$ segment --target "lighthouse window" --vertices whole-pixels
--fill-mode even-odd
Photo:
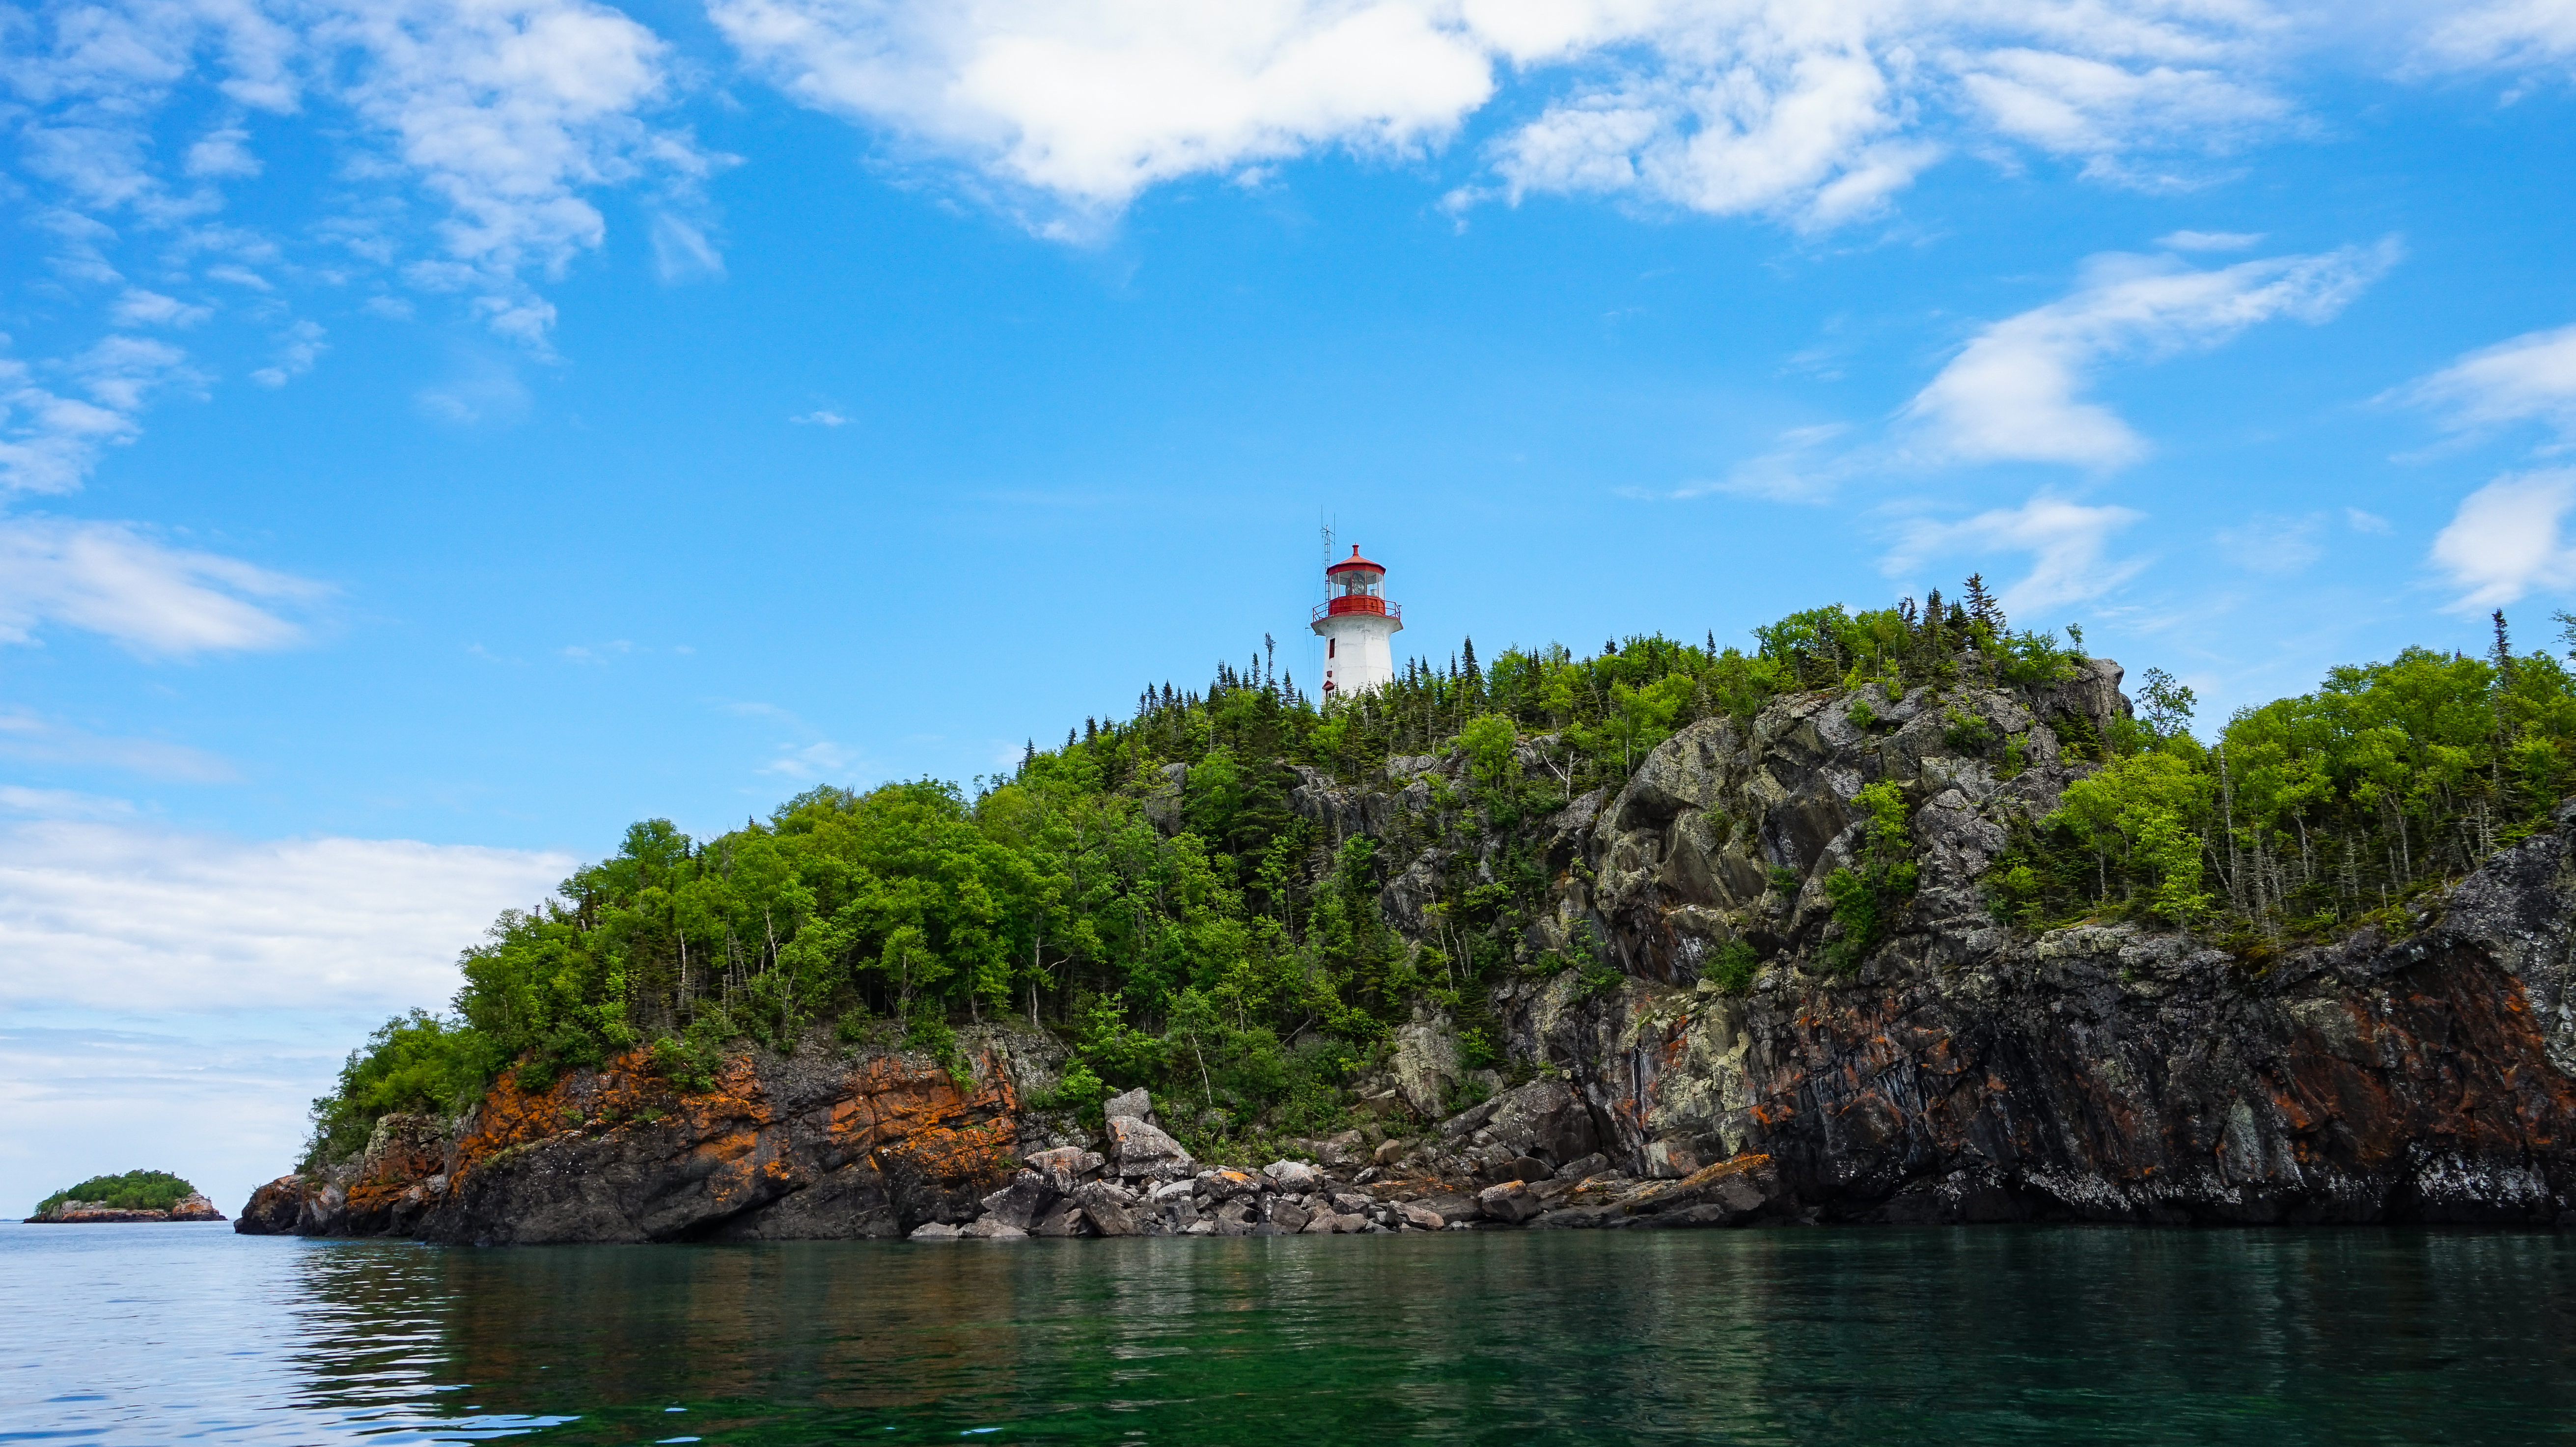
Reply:
[[[1337,641],[1336,639],[1328,639],[1328,658],[1335,657]]]

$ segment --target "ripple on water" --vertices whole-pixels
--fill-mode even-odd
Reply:
[[[219,1225],[0,1229],[0,1442],[459,1442],[523,1436],[568,1443],[1087,1442],[1133,1435],[1187,1441],[1400,1439],[1458,1443],[1972,1441],[2173,1443],[2517,1440],[2560,1431],[2576,1398],[2576,1244],[2555,1234],[2392,1231],[2179,1232],[2068,1228],[1539,1234],[1315,1239],[470,1249],[235,1236]]]

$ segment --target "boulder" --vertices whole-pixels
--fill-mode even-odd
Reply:
[[[301,1176],[287,1174],[257,1188],[233,1225],[238,1234],[264,1235],[293,1233],[301,1217],[308,1184]]]
[[[1284,1232],[1293,1233],[1303,1230],[1312,1218],[1307,1211],[1292,1201],[1281,1200],[1273,1204],[1269,1214],[1269,1221]]]
[[[908,1239],[916,1241],[935,1241],[960,1239],[965,1233],[961,1228],[947,1223],[934,1221],[926,1223],[912,1231]]]
[[[1365,1193],[1336,1191],[1330,1194],[1330,1201],[1335,1210],[1344,1214],[1364,1213],[1371,1203],[1370,1198]]]
[[[1111,1182],[1103,1180],[1085,1184],[1074,1194],[1084,1214],[1101,1236],[1129,1236],[1143,1234],[1143,1222],[1137,1209],[1140,1203],[1136,1195]]]
[[[1071,1194],[1077,1185],[1095,1178],[1107,1162],[1099,1153],[1072,1146],[1063,1146],[1033,1153],[1025,1158],[1025,1166],[1044,1175],[1048,1185],[1061,1194]]]
[[[1524,1182],[1512,1181],[1483,1189],[1476,1197],[1477,1208],[1485,1218],[1507,1224],[1519,1224],[1535,1217],[1543,1208],[1539,1198]]]
[[[1439,1192],[1422,1198],[1412,1204],[1417,1207],[1437,1214],[1445,1224],[1455,1224],[1479,1219],[1481,1213],[1478,1203],[1474,1198],[1455,1192]]]
[[[1400,1027],[1395,1034],[1395,1049],[1391,1066],[1396,1082],[1396,1092],[1413,1114],[1424,1119],[1436,1119],[1462,1077],[1455,1036],[1442,1024],[1419,1021]]]
[[[1233,1168],[1220,1168],[1200,1172],[1196,1179],[1198,1187],[1213,1198],[1223,1200],[1264,1189],[1265,1181],[1261,1178]]]
[[[1105,1102],[1103,1108],[1104,1116],[1112,1118],[1126,1116],[1143,1120],[1152,1118],[1152,1111],[1149,1093],[1143,1088],[1139,1087],[1111,1097]]]
[[[1025,1231],[1042,1218],[1059,1196],[1047,1174],[1024,1168],[1010,1184],[982,1198],[980,1203],[987,1218]]]
[[[1412,1147],[1412,1141],[1400,1138],[1392,1138],[1381,1143],[1372,1154],[1370,1158],[1373,1164],[1380,1167],[1390,1166],[1403,1159]]]
[[[1590,1112],[1583,1101],[1561,1080],[1547,1077],[1494,1097],[1481,1128],[1483,1136],[1518,1155],[1535,1157],[1551,1164],[1573,1160],[1595,1152],[1601,1142]]]
[[[226,1219],[208,1198],[202,1194],[192,1194],[178,1200],[169,1211],[168,1218],[173,1221],[193,1221],[200,1222],[221,1221]]]
[[[1555,1173],[1559,1178],[1579,1181],[1609,1169],[1610,1163],[1607,1156],[1596,1152],[1563,1164]]]
[[[1365,1163],[1366,1157],[1366,1144],[1361,1132],[1355,1129],[1341,1132],[1317,1142],[1315,1152],[1318,1161],[1327,1168],[1347,1168]]]
[[[1186,1177],[1193,1163],[1187,1153],[1171,1136],[1135,1114],[1111,1114],[1106,1121],[1110,1150],[1120,1176],[1171,1180]]]
[[[1404,1203],[1395,1208],[1402,1224],[1419,1230],[1436,1231],[1444,1229],[1449,1222],[1437,1211],[1418,1203]]]
[[[1280,1160],[1265,1166],[1262,1173],[1274,1189],[1293,1192],[1311,1191],[1325,1183],[1324,1173],[1314,1166],[1299,1162]]]
[[[1066,1202],[1038,1225],[1030,1234],[1041,1238],[1066,1238],[1092,1236],[1099,1233],[1087,1216],[1083,1207]]]
[[[1009,1240],[1026,1239],[1030,1233],[1021,1226],[1004,1221],[988,1215],[980,1218],[963,1229],[961,1234],[968,1238],[992,1240]]]

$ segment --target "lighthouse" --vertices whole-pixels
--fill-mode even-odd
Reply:
[[[1328,599],[1313,610],[1312,629],[1326,641],[1322,687],[1326,701],[1351,698],[1389,683],[1394,677],[1390,637],[1403,626],[1399,607],[1385,598],[1383,566],[1361,556],[1355,545],[1350,556],[1327,568]]]

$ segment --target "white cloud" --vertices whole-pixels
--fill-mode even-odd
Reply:
[[[251,375],[253,381],[268,388],[282,387],[286,382],[311,370],[326,346],[323,341],[324,329],[307,318],[290,324],[278,338],[279,348],[277,359],[272,365],[254,371]]]
[[[789,418],[791,423],[801,425],[815,425],[827,428],[837,428],[847,424],[850,419],[826,407],[806,414],[795,415]]]
[[[2113,560],[2105,557],[2110,537],[2141,519],[2144,514],[2118,506],[2086,506],[2043,494],[2014,509],[1995,509],[1955,523],[1915,519],[1900,527],[1897,544],[1881,562],[1887,577],[1902,577],[1938,557],[2006,551],[2032,554],[2032,571],[2002,591],[1999,602],[2012,614],[2034,613],[2100,595],[2121,584],[2145,566],[2144,560]]]
[[[2418,67],[2517,68],[2558,65],[2576,57],[2576,4],[2566,0],[2493,0],[2489,3],[2440,7],[2442,17],[2429,26],[2417,60]]]
[[[2394,242],[2321,254],[2248,261],[2217,270],[2195,270],[2169,257],[2105,256],[2090,261],[2079,289],[2066,298],[1993,324],[1980,332],[1906,408],[1927,455],[1937,460],[2057,462],[2099,468],[2120,466],[2143,456],[2148,446],[2111,409],[2079,398],[2099,363],[2122,356],[2157,357],[2220,344],[2252,324],[2284,316],[2315,324],[2330,319],[2396,260]]]
[[[2347,524],[2353,531],[2367,534],[2386,535],[2393,533],[2393,525],[2387,518],[2361,509],[2348,507],[2344,510]]]
[[[2178,230],[2157,239],[2155,245],[2163,249],[2182,252],[2208,252],[2246,250],[2260,244],[2266,237],[2261,233],[2212,232],[2189,230]]]
[[[130,287],[111,308],[110,315],[114,324],[120,327],[159,325],[187,328],[201,324],[212,316],[212,309],[206,306],[186,304],[168,296]]]
[[[52,819],[119,819],[131,817],[135,811],[130,801],[86,794],[67,790],[37,789],[13,785],[0,785],[0,810]],[[7,719],[0,716],[0,728],[6,728]]]
[[[196,380],[183,351],[158,340],[115,333],[76,357],[47,366],[53,376],[43,383],[29,364],[0,356],[0,497],[12,492],[59,493],[77,490],[106,448],[130,443],[139,431],[136,416],[152,393],[172,385],[192,385]]]
[[[2532,332],[2466,355],[2445,369],[2396,394],[2399,398],[2440,410],[2454,428],[2473,429],[2521,421],[2542,421],[2567,434],[2576,434],[2576,325],[2553,330]]]
[[[2576,584],[2576,553],[2562,533],[2570,505],[2576,505],[2576,470],[2550,470],[2503,477],[2470,494],[2432,544],[2430,558],[2453,585],[2465,590],[2452,606],[2457,609],[2487,609],[2510,603],[2535,589],[2562,590]]]
[[[1985,110],[1996,131],[2056,154],[2084,158],[2090,173],[2108,179],[2156,179],[2134,175],[2126,156],[2139,149],[2223,150],[2244,138],[2281,128],[2292,113],[2286,100],[2213,69],[2126,65],[2083,55],[2010,47],[1984,55],[1962,78],[1967,92]]]
[[[114,824],[55,820],[0,827],[0,1000],[19,1007],[40,1005],[163,1011],[343,1007],[380,1011],[441,1003],[456,989],[456,952],[478,940],[501,908],[531,908],[577,863],[563,854],[351,838],[251,841]]]
[[[130,525],[34,517],[0,519],[0,643],[30,643],[43,625],[54,624],[101,633],[142,656],[181,657],[200,653],[274,649],[300,642],[305,632],[285,611],[316,602],[330,591],[322,585],[214,554],[164,545]]]
[[[338,98],[391,140],[395,156],[417,185],[439,198],[447,212],[437,231],[448,268],[418,269],[420,277],[476,293],[475,304],[496,332],[541,347],[555,313],[525,285],[526,273],[557,274],[577,254],[601,244],[606,224],[584,191],[624,183],[659,168],[692,175],[706,164],[684,136],[653,131],[639,116],[668,95],[667,46],[624,12],[586,0],[397,0],[335,7],[310,32],[314,48],[347,64],[351,78]]]
[[[325,1011],[264,1012],[256,1017],[160,1016],[119,1021],[128,1028],[101,1028],[84,1017],[63,1024],[37,1023],[57,1016],[17,1011],[0,1030],[0,1110],[13,1124],[0,1138],[0,1201],[26,1210],[45,1195],[102,1170],[143,1166],[174,1171],[208,1193],[225,1213],[235,1212],[256,1186],[292,1167],[304,1137],[306,1102],[328,1089],[342,1057],[376,1021],[367,1016]]]
[[[1792,429],[1779,435],[1772,450],[1735,465],[1723,479],[1689,482],[1669,494],[1678,499],[1718,494],[1790,503],[1821,503],[1829,500],[1853,469],[1852,457],[1826,454],[1823,447],[1849,432],[1848,423],[1826,423]]]
[[[2319,537],[2324,521],[2323,514],[2289,517],[2259,513],[2240,524],[2217,531],[2213,540],[2223,557],[2249,571],[2285,575],[2301,572],[2324,556]]]
[[[1113,212],[1148,186],[1187,175],[1236,175],[1333,147],[1400,156],[1440,146],[1499,93],[1498,72],[1561,92],[1497,141],[1490,156],[1499,186],[1461,188],[1453,203],[1542,191],[1628,193],[1711,213],[1766,213],[1823,226],[1871,212],[1960,139],[1999,139],[2084,158],[2096,174],[2117,179],[2137,151],[2220,149],[2290,121],[2290,107],[2266,87],[2264,61],[2281,28],[2261,4],[2101,0],[2078,6],[2019,0],[1969,9],[1946,0],[1286,0],[1212,7],[1187,0],[999,0],[966,8],[925,0],[711,0],[710,14],[751,64],[804,103],[883,127],[920,149],[963,159],[1010,190],[1047,196],[1082,220]]]
[[[863,755],[854,750],[830,740],[801,745],[780,745],[776,755],[757,772],[809,782],[845,779],[861,764]]]
[[[1224,6],[1127,0],[1001,0],[973,7],[843,0],[711,0],[708,12],[753,66],[809,105],[884,124],[931,146],[972,156],[999,179],[1086,207],[1115,208],[1152,183],[1340,145],[1398,153],[1446,136],[1494,91],[1486,49],[1441,7],[1406,0],[1280,1]]]
[[[238,777],[231,764],[220,757],[195,748],[154,739],[96,735],[56,719],[49,719],[24,709],[0,709],[0,756],[26,762],[109,768],[154,778],[197,783],[224,783]],[[24,812],[46,812],[60,816],[60,812],[35,809],[36,796],[46,791],[28,791],[15,807]]]

